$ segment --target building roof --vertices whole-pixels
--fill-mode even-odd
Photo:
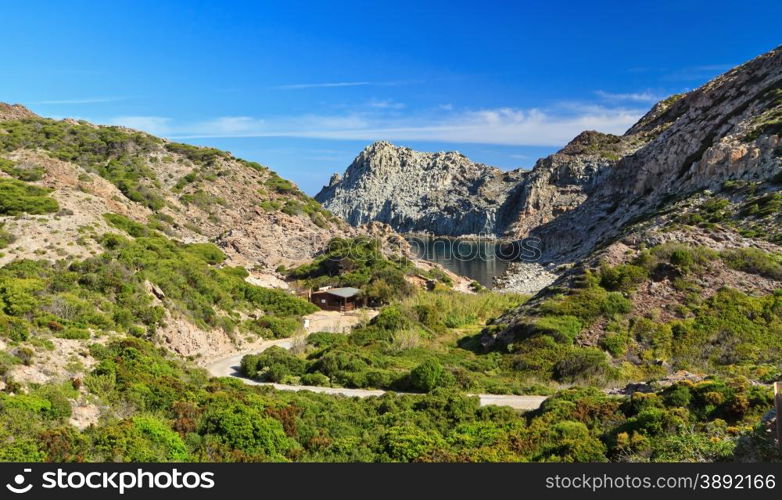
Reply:
[[[317,292],[315,293],[325,293],[338,296],[344,298],[349,298],[354,296],[361,292],[359,289],[351,287],[345,287],[341,288],[333,288]]]

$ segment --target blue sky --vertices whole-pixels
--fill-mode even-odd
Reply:
[[[531,167],[537,158],[554,151],[584,128],[620,134],[659,98],[696,87],[724,71],[782,43],[782,2],[767,0],[747,2],[669,0],[584,2],[432,1],[321,2],[177,1],[47,2],[2,2],[0,101],[22,103],[43,116],[83,118],[100,123],[123,124],[184,142],[218,147],[272,167],[313,195],[335,170],[341,172],[367,143],[381,139],[427,151],[458,150],[478,161],[506,168]]]

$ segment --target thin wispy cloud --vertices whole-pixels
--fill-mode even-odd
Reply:
[[[134,117],[116,117],[112,122],[179,140],[212,138],[261,137],[290,137],[347,140],[437,141],[452,143],[475,143],[522,146],[562,146],[583,130],[597,130],[610,133],[622,133],[640,118],[645,110],[631,108],[588,105],[575,112],[555,112],[539,109],[498,108],[454,111],[432,110],[401,115],[387,110],[355,111],[339,114],[311,114],[288,116],[229,116],[189,123],[179,123],[165,117],[138,116]]]
[[[647,91],[631,93],[614,93],[601,90],[593,92],[602,99],[610,101],[627,101],[648,103],[660,101],[661,97]]]
[[[363,86],[391,86],[411,84],[417,82],[405,81],[343,81],[339,82],[328,82],[306,83],[300,83],[280,85],[273,88],[284,90],[315,89],[320,88],[362,87]]]
[[[381,109],[393,109],[400,110],[405,108],[405,104],[400,102],[395,101],[391,99],[373,99],[368,102],[367,105],[372,108]]]
[[[128,99],[127,97],[88,97],[86,98],[56,99],[57,100],[45,100],[34,102],[34,104],[45,105],[64,105],[87,104],[109,103],[121,101]]]
[[[288,90],[302,89],[323,88],[352,87],[365,86],[372,85],[372,82],[360,81],[354,82],[337,82],[315,83],[306,83],[294,84],[280,85],[274,88]]]

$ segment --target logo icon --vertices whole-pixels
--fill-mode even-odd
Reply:
[[[16,486],[9,483],[6,484],[7,489],[12,492],[16,494],[21,494],[26,493],[32,489],[33,485],[29,484],[25,486],[23,486],[26,480],[25,476],[22,474],[16,474],[13,481]],[[29,468],[26,468],[22,470],[25,473],[29,473],[33,470]]]

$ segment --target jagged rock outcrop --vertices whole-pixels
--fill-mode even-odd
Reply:
[[[591,131],[583,132],[560,151],[538,161],[531,171],[516,170],[505,172],[497,168],[473,162],[460,153],[423,153],[381,142],[370,145],[354,160],[342,177],[336,173],[316,197],[326,208],[355,226],[371,221],[381,221],[401,232],[424,232],[440,235],[454,236],[479,234],[497,236],[522,237],[532,229],[580,205],[599,183],[602,174],[624,156],[640,147],[651,133],[645,129],[623,136],[618,136]]]
[[[638,147],[642,140],[634,136],[619,136],[592,131],[586,131],[581,133],[560,151],[538,161],[533,169],[519,184],[503,208],[504,219],[501,228],[504,235],[509,237],[520,238],[527,236],[531,230],[580,205],[594,190],[600,183],[605,174],[621,158]]]
[[[37,115],[25,107],[19,104],[9,104],[0,102],[0,121],[20,120],[23,119],[37,118]]]
[[[782,120],[782,46],[730,71],[696,90],[657,106],[629,131],[627,136],[644,136],[649,142],[621,159],[601,176],[595,187],[578,207],[529,232],[543,241],[544,257],[551,260],[576,260],[589,254],[593,249],[614,239],[629,225],[657,213],[671,202],[701,190],[717,190],[728,180],[754,181],[767,179],[780,172],[780,124]]]
[[[498,219],[502,218],[501,210],[510,193],[525,174],[521,171],[504,172],[497,168],[473,162],[458,152],[424,153],[378,141],[364,149],[348,168],[343,177],[336,174],[315,198],[333,213],[340,216],[355,226],[372,221],[385,222],[400,232],[428,232],[440,235],[496,234]]]
[[[545,258],[550,261],[570,261],[578,259],[620,234],[625,226],[650,215],[669,202],[704,189],[717,189],[727,180],[764,180],[778,173],[782,127],[782,48],[778,48],[718,77],[697,90],[661,101],[621,137],[592,131],[582,133],[559,152],[538,161],[530,173],[518,170],[504,173],[495,168],[474,163],[458,153],[421,153],[383,143],[372,144],[358,156],[342,177],[336,174],[316,198],[325,206],[354,225],[377,219],[400,231],[420,231],[443,235],[488,234],[518,238],[530,236],[542,239]]]

